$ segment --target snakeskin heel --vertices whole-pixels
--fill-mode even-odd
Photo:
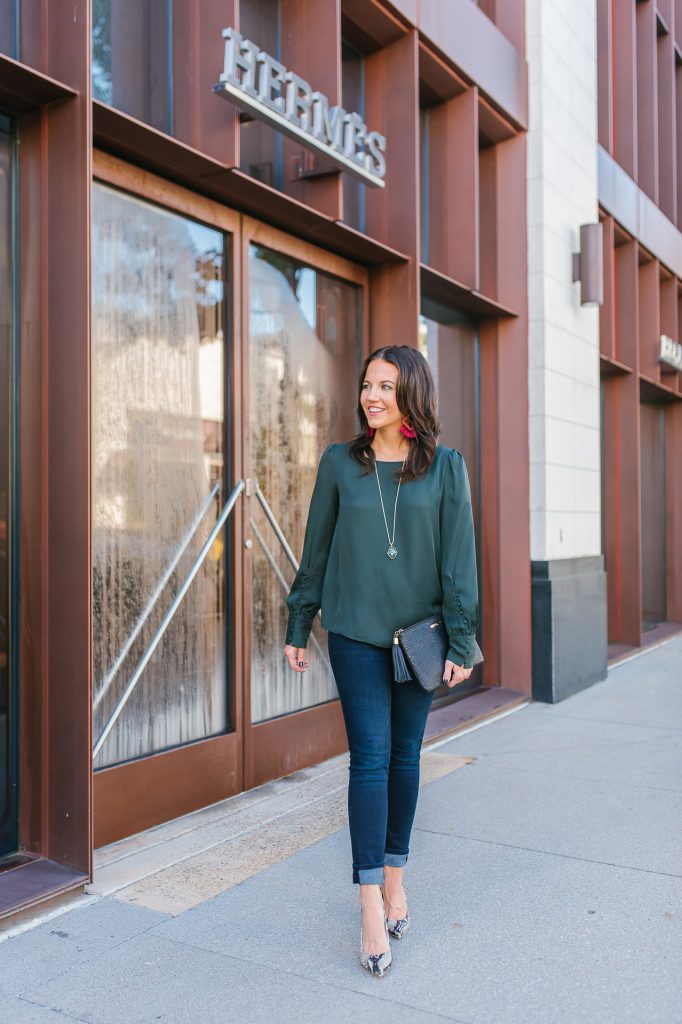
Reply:
[[[377,954],[370,954],[364,951],[362,944],[363,936],[362,926],[361,924],[360,941],[360,961],[361,965],[375,975],[379,977],[384,975],[392,963],[392,953],[390,947],[387,951]],[[384,920],[384,924],[387,941],[388,939],[388,932],[386,920]]]
[[[412,923],[409,907],[406,910],[406,916],[401,918],[386,918],[387,931],[396,938],[401,939],[405,936],[411,927]],[[382,899],[384,896],[384,890],[382,885],[381,888]]]

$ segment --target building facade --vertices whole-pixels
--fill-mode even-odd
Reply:
[[[677,352],[680,233],[657,189],[647,200],[613,141],[614,103],[608,94],[614,17],[645,9],[666,20],[661,1],[562,4],[552,0],[225,0],[76,0],[66,8],[43,0],[0,2],[1,316],[0,395],[0,916],[87,883],[96,847],[343,752],[345,732],[319,621],[310,635],[311,671],[293,679],[283,657],[287,593],[296,568],[319,457],[326,444],[355,434],[358,374],[365,355],[388,342],[419,346],[437,378],[443,443],[463,451],[473,490],[484,660],[464,686],[436,695],[433,722],[470,720],[516,699],[559,700],[605,676],[609,643],[640,646],[647,614],[680,621],[680,374],[669,364],[654,364],[654,329]],[[571,271],[582,225],[603,223],[602,303],[590,309]],[[658,107],[661,137],[679,122],[676,20],[668,13],[669,99]],[[666,545],[661,564],[659,476],[642,486],[639,438],[646,438],[645,473],[664,473]],[[632,562],[643,529],[653,553]],[[621,77],[635,68],[625,49]],[[660,606],[662,563],[667,604]]]

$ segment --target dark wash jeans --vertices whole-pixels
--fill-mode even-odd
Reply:
[[[419,791],[419,763],[422,740],[434,692],[426,692],[413,678],[403,682],[393,681],[392,650],[328,631],[328,650],[344,717],[350,753],[348,798],[348,815],[351,840],[353,882],[357,884],[378,884],[384,881],[384,865],[402,866],[407,862],[409,843]]]

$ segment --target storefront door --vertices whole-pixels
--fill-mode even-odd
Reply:
[[[247,655],[250,687],[245,697],[245,786],[256,785],[337,753],[346,748],[346,737],[327,650],[327,635],[316,616],[308,644],[310,666],[305,674],[293,673],[283,655],[287,618],[285,602],[302,549],[307,513],[320,455],[330,441],[344,440],[357,433],[357,380],[364,356],[365,272],[346,261],[258,223],[244,219],[242,276],[245,283],[245,420],[246,458],[250,483],[247,503],[245,583],[248,613]]]
[[[95,845],[100,845],[239,791],[242,787],[240,647],[234,641],[240,627],[240,565],[235,566],[237,500],[223,530],[211,544],[210,534],[239,480],[237,418],[228,415],[236,349],[232,332],[239,291],[239,215],[102,154],[96,154],[92,212],[92,393],[93,713]],[[185,582],[192,579],[177,607]]]
[[[102,154],[96,154],[93,193],[92,414],[93,710],[95,845],[99,846],[344,750],[345,733],[326,649],[326,633],[315,623],[310,640],[311,667],[304,676],[292,673],[283,655],[287,594],[297,566],[319,456],[329,442],[354,434],[357,377],[362,360],[365,272],[343,260]],[[226,525],[211,543],[211,531],[227,512]]]

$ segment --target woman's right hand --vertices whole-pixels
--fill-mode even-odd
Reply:
[[[307,668],[309,664],[305,656],[306,648],[297,648],[290,644],[284,645],[284,654],[288,661],[291,668],[298,672],[303,672]]]

